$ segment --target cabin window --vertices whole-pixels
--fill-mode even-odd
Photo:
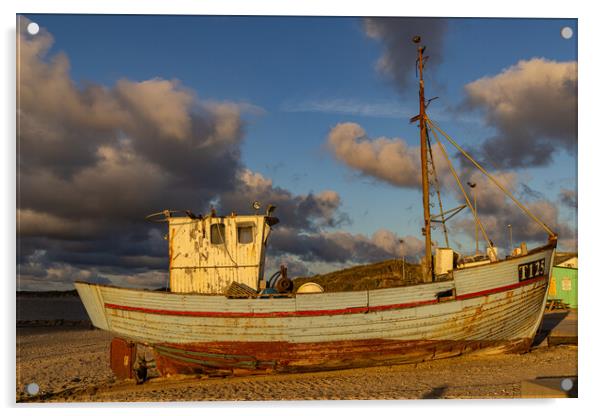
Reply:
[[[238,225],[237,228],[238,243],[241,244],[246,244],[253,243],[254,238],[253,233],[253,226],[251,225]]]
[[[225,224],[212,224],[210,230],[210,239],[212,244],[224,244],[225,242]]]

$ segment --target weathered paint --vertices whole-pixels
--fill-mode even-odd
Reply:
[[[193,367],[197,369],[220,368],[219,362],[203,356],[207,354],[240,355],[246,359],[228,358],[226,368],[236,368],[235,362],[243,362],[242,368],[249,367],[250,362],[272,362],[279,371],[298,371],[305,366],[309,369],[369,365],[386,356],[385,362],[403,362],[445,356],[484,346],[501,350],[517,345],[529,345],[541,321],[546,299],[550,268],[546,266],[545,275],[521,281],[518,276],[519,265],[533,261],[542,261],[550,265],[555,248],[549,247],[523,256],[469,269],[454,272],[454,280],[398,288],[351,292],[307,294],[277,299],[230,299],[216,295],[184,294],[124,289],[81,283],[75,284],[93,321],[99,323],[100,327],[128,339],[154,346],[165,371]],[[438,296],[449,289],[456,292],[455,298],[443,301]],[[257,368],[269,369],[263,364]]]
[[[465,294],[477,292],[495,288],[497,287],[511,285],[517,282],[517,269],[521,264],[530,263],[540,258],[544,258],[545,264],[545,269],[543,275],[548,276],[550,272],[550,268],[551,258],[541,256],[541,251],[529,254],[494,263],[454,271],[454,278],[457,297]]]
[[[155,355],[158,368],[162,375],[174,374],[209,373],[217,371],[235,374],[257,374],[277,372],[285,373],[400,364],[447,358],[476,351],[493,352],[525,352],[532,342],[528,339],[507,340],[425,341],[420,340],[402,341],[383,339],[365,340],[294,344],[271,342],[208,343],[202,344],[155,345]],[[229,354],[209,352],[226,350]]]
[[[136,344],[119,338],[114,338],[111,343],[110,350],[110,363],[112,371],[118,379],[134,379],[134,366],[136,358]]]
[[[186,217],[170,217],[169,222],[170,291],[178,293],[192,293],[221,294],[233,282],[239,282],[257,290],[263,272],[262,268],[265,245],[270,229],[265,217],[260,215],[242,216],[233,215],[226,217],[208,217],[200,219],[193,219]],[[211,240],[211,226],[215,224],[224,225],[224,244],[214,244]],[[238,238],[238,227],[252,226],[252,242],[241,243]]]

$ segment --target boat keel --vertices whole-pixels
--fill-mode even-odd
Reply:
[[[163,376],[177,374],[205,374],[238,375],[307,372],[414,363],[452,357],[470,353],[496,354],[501,353],[523,353],[529,350],[532,340],[526,339],[491,341],[450,341],[444,340],[422,341],[403,341],[374,339],[372,340],[327,342],[317,343],[251,342],[176,344],[162,344],[153,346],[157,368]]]

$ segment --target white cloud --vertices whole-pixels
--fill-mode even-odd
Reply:
[[[409,147],[403,139],[381,137],[374,139],[368,138],[364,129],[356,123],[340,123],[330,130],[327,140],[328,147],[336,158],[352,168],[365,175],[377,178],[396,186],[409,187],[419,187],[421,175],[419,149],[416,147]]]
[[[470,83],[465,86],[467,97],[466,103],[469,108],[483,109],[488,124],[497,129],[498,134],[483,145],[485,155],[498,163],[509,167],[547,165],[551,160],[551,156],[559,147],[574,153],[577,142],[577,63],[573,61],[567,62],[559,62],[542,58],[534,58],[529,60],[523,60],[494,76],[486,76]]]

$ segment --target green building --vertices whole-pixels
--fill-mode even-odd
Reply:
[[[548,292],[548,299],[558,299],[572,308],[578,308],[578,265],[576,253],[557,253],[554,263],[550,285]]]

